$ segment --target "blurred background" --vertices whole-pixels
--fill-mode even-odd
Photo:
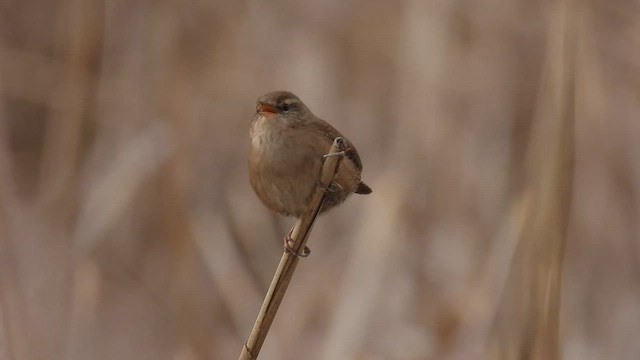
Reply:
[[[295,220],[271,215],[252,192],[247,178],[248,132],[257,97],[271,90],[291,90],[300,96],[315,114],[331,122],[357,145],[364,164],[363,179],[374,189],[371,196],[352,196],[345,204],[319,219],[309,240],[313,255],[301,262],[259,358],[269,359],[553,359],[556,348],[565,359],[640,359],[640,69],[640,3],[636,0],[539,1],[383,0],[238,1],[0,0],[0,360],[81,359],[236,359],[245,342],[282,252],[282,238]]]

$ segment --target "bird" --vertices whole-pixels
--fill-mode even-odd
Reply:
[[[332,183],[328,185],[320,212],[323,213],[344,202],[350,194],[370,194],[373,190],[361,180],[362,162],[354,145],[329,123],[314,115],[298,96],[288,91],[274,91],[257,98],[255,115],[250,128],[249,174],[250,183],[257,196],[266,207],[277,214],[300,218],[307,209],[311,196],[318,183],[325,154],[329,151],[335,138],[342,137],[347,147],[344,158],[335,175]],[[288,241],[285,237],[285,248]]]

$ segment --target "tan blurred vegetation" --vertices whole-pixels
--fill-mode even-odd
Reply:
[[[81,359],[235,359],[245,341],[282,251],[281,239],[294,220],[271,216],[252,193],[247,178],[248,129],[257,96],[271,90],[289,89],[298,94],[317,115],[331,121],[357,145],[364,163],[364,179],[375,190],[371,196],[353,196],[346,204],[319,219],[308,242],[314,253],[300,264],[259,359],[553,359],[557,348],[565,359],[640,359],[640,60],[640,2],[632,0],[552,1],[363,1],[200,1],[0,0],[0,360]]]

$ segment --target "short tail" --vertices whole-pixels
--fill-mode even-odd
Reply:
[[[357,190],[356,188],[355,193],[360,194],[368,194],[372,193],[372,189],[367,185],[363,182],[360,182],[358,185]]]

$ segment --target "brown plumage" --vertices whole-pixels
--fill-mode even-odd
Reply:
[[[278,214],[300,217],[306,209],[312,193],[318,181],[323,161],[323,155],[327,153],[336,137],[343,137],[348,147],[345,158],[341,164],[332,184],[327,192],[321,211],[325,211],[341,203],[352,193],[367,194],[371,193],[371,189],[361,181],[362,163],[356,149],[351,142],[325,121],[315,116],[297,96],[288,91],[279,91],[266,94],[258,99],[255,117],[250,130],[251,146],[249,160],[249,172],[251,184],[256,194],[267,207]]]

